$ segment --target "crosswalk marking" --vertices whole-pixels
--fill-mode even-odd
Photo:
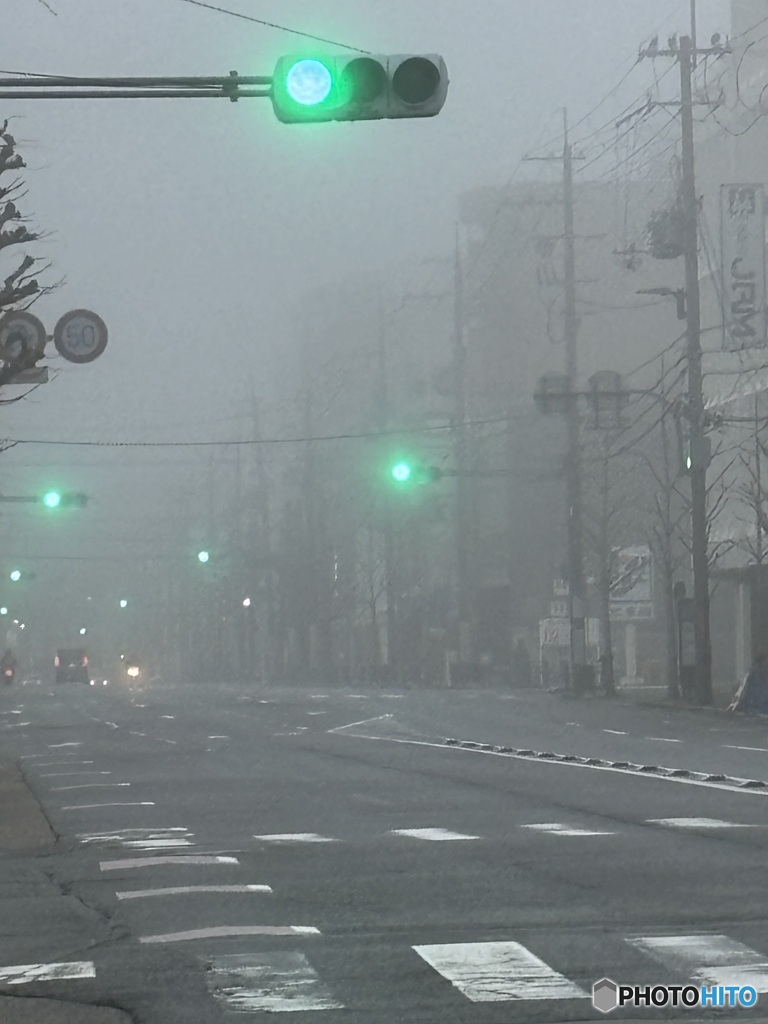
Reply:
[[[518,942],[510,941],[457,943],[416,946],[412,947],[423,959],[473,1002],[483,1002],[527,999],[531,1000],[576,999],[588,998],[588,994],[576,984],[554,970]]]
[[[694,980],[719,985],[751,985],[759,992],[768,992],[768,961],[750,948],[722,934],[695,934],[691,935],[666,935],[629,937],[625,940],[628,944],[647,953],[666,967],[673,966]]]
[[[176,895],[184,895],[200,893],[272,893],[272,889],[269,885],[261,884],[247,884],[245,885],[207,885],[168,887],[145,890],[133,890],[114,893],[118,900],[123,900]]]
[[[169,865],[191,864],[200,865],[223,864],[237,865],[239,861],[236,857],[228,856],[219,856],[195,855],[193,856],[166,856],[133,858],[99,862],[101,871],[117,870]]]
[[[300,926],[296,925],[280,926],[272,926],[259,925],[255,926],[217,926],[173,933],[160,934],[140,937],[139,941],[144,944],[160,944],[201,939],[260,935],[279,936],[320,935],[320,930],[313,926]]]
[[[647,819],[648,823],[662,825],[667,827],[686,828],[704,828],[713,829],[762,827],[759,826],[703,817],[680,817],[677,818]]]
[[[459,833],[440,828],[416,828],[414,829],[396,829],[390,830],[392,835],[399,835],[407,837],[430,841],[440,841],[473,840],[481,837],[473,835]]]
[[[603,831],[575,828],[559,823],[533,823],[520,826],[530,830],[565,836],[602,836],[616,834],[609,831]]]
[[[344,1008],[323,983],[304,955],[299,952],[281,951],[263,954],[221,956],[207,962],[206,982],[211,993],[224,1003],[227,1010],[235,1012],[293,1012]]]
[[[18,985],[42,981],[51,981],[95,978],[96,974],[94,963],[90,961],[80,962],[23,965],[0,968],[0,982],[9,985]]]
[[[255,839],[272,842],[296,842],[317,843],[336,842],[337,840],[330,837],[323,836],[316,833],[296,833],[292,834],[276,834],[254,835]]]

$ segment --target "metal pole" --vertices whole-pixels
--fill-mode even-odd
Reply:
[[[455,517],[457,572],[457,602],[459,623],[458,656],[460,662],[472,661],[471,612],[468,545],[467,533],[469,522],[467,504],[468,492],[465,473],[467,465],[466,408],[466,350],[464,338],[463,285],[458,232],[457,227],[455,242],[454,277],[454,341],[453,364],[454,388],[454,453],[456,469],[456,508]]]
[[[566,416],[568,438],[567,473],[569,590],[569,601],[571,644],[570,687],[578,692],[586,683],[586,600],[583,563],[580,427],[577,391],[578,359],[577,343],[578,323],[576,308],[576,286],[572,152],[568,137],[567,112],[564,111],[563,185],[565,264],[565,336],[568,406]]]
[[[691,451],[697,455],[691,467],[691,531],[694,590],[694,610],[697,688],[699,702],[708,705],[712,703],[712,675],[711,662],[706,463],[700,456],[704,434],[704,404],[702,380],[702,358],[700,332],[700,304],[698,254],[698,203],[695,180],[692,80],[693,47],[690,37],[684,36],[680,40],[679,60],[681,81],[682,169],[682,197],[684,229],[688,395]]]
[[[396,557],[394,531],[392,519],[391,494],[386,494],[384,498],[383,513],[384,555],[386,607],[387,660],[386,664],[391,673],[393,682],[401,682],[399,614],[397,595],[398,588],[395,563]],[[383,432],[388,431],[390,418],[388,376],[386,320],[382,298],[380,294],[378,314],[377,357],[377,405],[379,429]]]

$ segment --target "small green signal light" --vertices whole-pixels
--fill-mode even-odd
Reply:
[[[400,483],[408,482],[412,475],[412,467],[406,462],[399,462],[391,468],[391,474],[394,480]]]
[[[21,578],[21,570],[15,569],[10,572],[10,577],[11,581],[18,582]]]
[[[60,492],[52,490],[45,493],[42,499],[43,503],[47,508],[54,509],[59,507],[61,503],[62,497]]]
[[[201,550],[197,556],[199,562],[204,564],[208,562],[210,557],[209,552],[205,550]]]

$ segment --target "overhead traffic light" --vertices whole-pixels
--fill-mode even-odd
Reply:
[[[63,492],[53,489],[45,492],[40,499],[45,508],[54,509],[69,507],[76,507],[83,508],[87,503],[88,499],[87,495],[81,492]]]
[[[17,569],[13,569],[9,574],[10,581],[17,582],[21,580],[22,574],[21,570]]]
[[[343,121],[429,117],[437,115],[445,103],[449,82],[447,68],[441,55],[395,55],[356,56],[348,55],[283,56],[278,60],[273,77],[271,97],[276,117],[284,123]]]
[[[197,557],[199,562],[204,564],[208,562],[210,557],[208,550],[202,550],[198,552]]]
[[[434,482],[442,478],[443,474],[442,470],[438,467],[417,461],[413,461],[407,458],[399,458],[389,463],[389,477],[395,483],[402,486]]]

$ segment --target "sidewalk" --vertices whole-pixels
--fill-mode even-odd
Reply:
[[[64,898],[51,892],[49,880],[36,877],[42,873],[41,866],[55,852],[56,838],[37,800],[26,784],[18,764],[0,754],[0,941],[4,928],[11,939],[18,916],[14,912],[14,888],[22,875],[26,885],[39,885],[42,910],[54,902],[60,914]],[[71,1002],[34,998],[24,995],[24,986],[17,986],[18,995],[0,995],[0,1023],[5,1024],[131,1024],[131,1017],[120,1010]],[[6,957],[0,967],[19,965]]]

